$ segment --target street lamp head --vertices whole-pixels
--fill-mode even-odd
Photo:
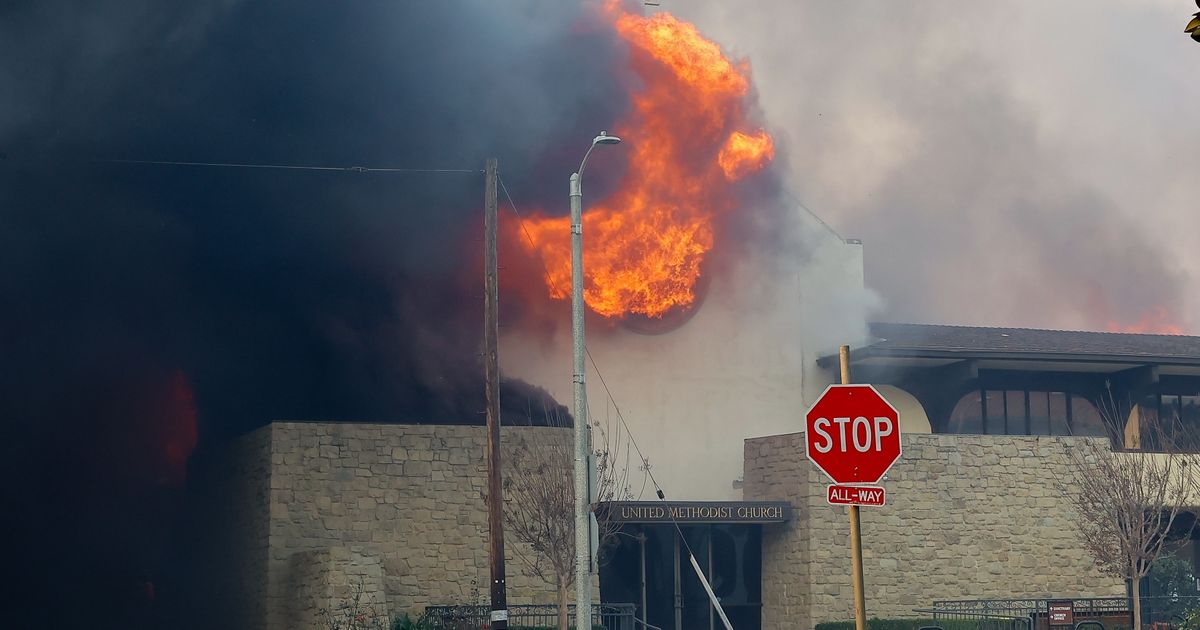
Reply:
[[[607,131],[601,131],[600,134],[593,139],[593,145],[600,144],[619,144],[621,141],[619,137],[613,136],[608,134]]]
[[[613,145],[621,143],[620,137],[610,135],[605,131],[601,131],[593,140],[581,163],[579,169],[575,172],[581,177],[589,156],[593,149],[598,145]]]

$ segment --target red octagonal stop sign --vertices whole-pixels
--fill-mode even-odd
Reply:
[[[806,453],[808,458],[836,483],[847,484],[875,484],[901,455],[901,443],[898,412],[872,385],[830,385],[806,414]]]

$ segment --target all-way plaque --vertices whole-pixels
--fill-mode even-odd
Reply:
[[[876,486],[846,485],[835,484],[827,486],[827,500],[829,504],[842,505],[883,506],[885,502],[885,492],[883,487]]]

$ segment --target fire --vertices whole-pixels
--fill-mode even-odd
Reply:
[[[773,139],[767,132],[747,125],[748,66],[731,61],[714,42],[703,37],[693,25],[664,12],[647,17],[628,12],[615,2],[607,4],[604,12],[629,48],[629,69],[641,80],[631,96],[632,109],[614,129],[626,142],[627,167],[613,195],[593,203],[584,194],[585,302],[596,312],[609,318],[635,314],[658,318],[675,308],[692,304],[706,254],[714,247],[716,220],[737,207],[732,184],[764,168],[774,157]],[[567,298],[570,285],[569,217],[534,216],[528,223],[529,247],[539,251],[547,264],[547,286],[552,298]]]
[[[719,154],[718,161],[728,180],[735,181],[750,173],[760,169],[773,158],[773,139],[764,131],[760,130],[754,135],[748,135],[741,132],[735,132],[731,135]]]
[[[1161,334],[1168,335],[1182,335],[1186,334],[1182,327],[1172,323],[1172,319],[1166,308],[1158,306],[1141,317],[1136,323],[1125,325],[1110,321],[1107,326],[1108,332]]]
[[[187,461],[197,444],[197,412],[193,390],[186,375],[181,371],[177,371],[170,380],[163,403],[162,444],[162,453],[167,475],[174,483],[181,483],[186,475]]]

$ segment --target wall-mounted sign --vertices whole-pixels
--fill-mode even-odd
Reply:
[[[1069,626],[1073,625],[1073,602],[1068,600],[1050,601],[1047,603],[1048,607],[1048,621],[1050,626]]]
[[[606,502],[597,507],[597,517],[618,523],[710,523],[780,523],[791,519],[792,506],[785,502],[675,502],[647,501],[643,502]]]

